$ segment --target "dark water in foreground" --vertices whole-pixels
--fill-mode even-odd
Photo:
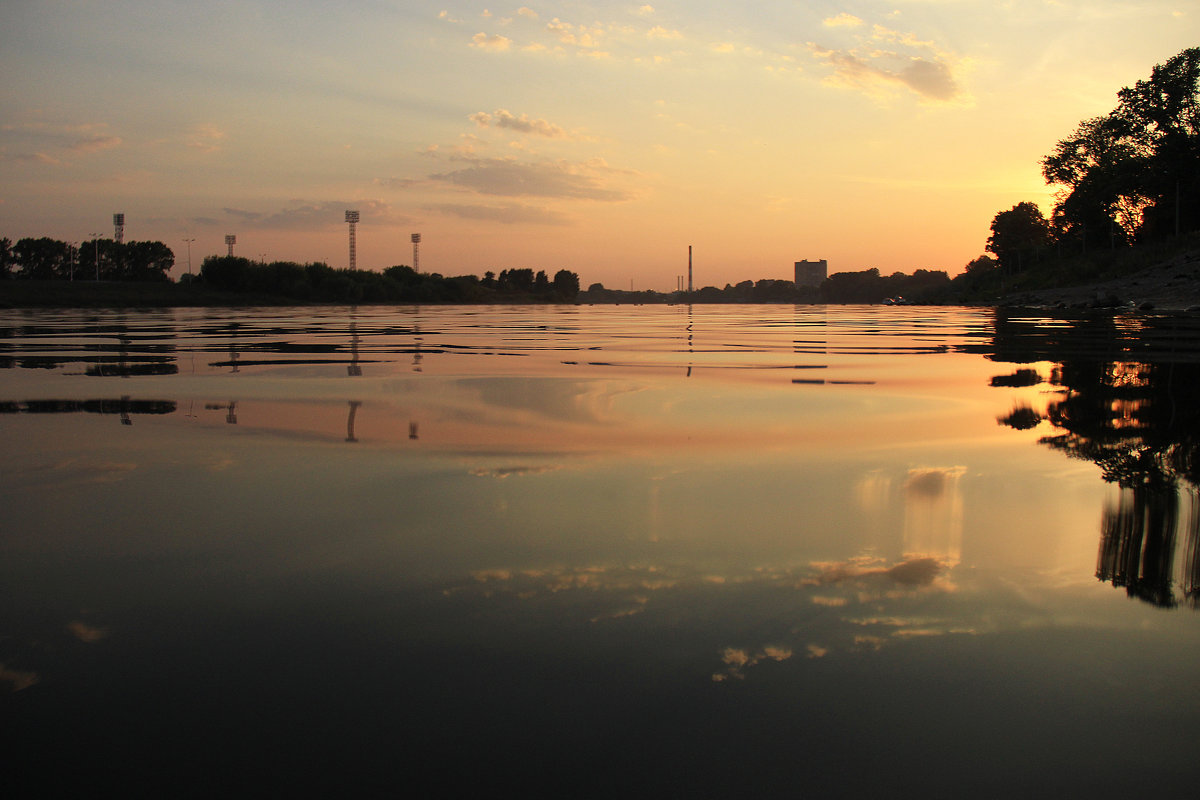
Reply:
[[[134,313],[0,312],[0,742],[8,796],[99,792],[211,795],[309,793],[566,796],[1096,796],[1192,797],[1200,775],[1200,502],[1200,322],[1149,316],[1049,319],[961,308],[681,307],[186,310]]]

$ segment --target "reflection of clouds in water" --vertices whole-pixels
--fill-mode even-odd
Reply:
[[[51,485],[103,484],[123,481],[139,467],[136,463],[109,461],[100,461],[83,458],[73,458],[50,465],[31,465],[23,470],[22,479],[31,479]]]
[[[905,480],[904,551],[906,556],[919,555],[938,557],[951,566],[961,561],[963,526],[963,501],[960,480],[967,470],[958,466],[947,468],[926,468],[910,470]]]
[[[81,621],[71,621],[66,627],[71,634],[81,641],[87,643],[95,643],[100,641],[107,637],[109,632],[106,628],[89,625]]]
[[[629,615],[629,609],[641,610],[648,601],[647,593],[671,588],[679,584],[679,577],[655,567],[621,567],[589,566],[588,567],[514,570],[502,569],[478,570],[470,573],[475,585],[484,589],[487,594],[498,593],[509,594],[525,599],[549,596],[571,591],[585,591],[599,595],[604,593],[620,595],[614,598],[612,610],[594,615],[595,619],[615,618]],[[468,590],[466,585],[443,590],[446,595]]]
[[[891,478],[880,470],[873,470],[859,479],[855,486],[855,495],[861,510],[873,514],[885,513],[888,508],[891,491]]]
[[[765,660],[782,661],[792,658],[792,650],[788,647],[776,645],[768,645],[759,650],[752,651],[741,648],[727,647],[722,651],[722,662],[727,666],[723,670],[713,673],[711,677],[714,682],[721,682],[732,678],[740,680],[745,679],[745,670],[755,666]]]
[[[534,466],[515,465],[506,467],[486,468],[482,467],[471,469],[468,474],[479,477],[490,477],[500,479],[517,476],[524,476],[544,474],[561,469],[561,467],[552,465]]]
[[[793,566],[763,567],[725,573],[655,565],[597,565],[524,569],[498,568],[475,571],[470,582],[445,589],[447,595],[465,593],[497,602],[506,597],[517,604],[496,606],[522,616],[549,613],[560,619],[565,613],[581,624],[618,626],[639,617],[676,619],[680,615],[715,614],[709,637],[736,640],[747,619],[758,619],[761,613],[780,621],[777,633],[764,635],[765,643],[757,645],[726,645],[719,641],[722,667],[710,676],[715,681],[744,678],[748,669],[764,663],[790,660],[797,653],[810,660],[877,650],[888,644],[925,636],[973,632],[972,626],[952,617],[943,600],[959,591],[950,578],[950,564],[928,556],[892,562],[868,555],[835,562],[815,562]]]
[[[643,389],[635,384],[612,381],[586,381],[530,378],[517,380],[496,378],[472,379],[459,380],[460,385],[474,391],[485,408],[527,412],[539,418],[577,422],[600,423],[611,419],[617,398]]]
[[[0,683],[9,683],[13,692],[21,691],[30,687],[37,683],[39,679],[37,673],[23,671],[10,668],[3,663],[0,663]]]
[[[818,571],[814,577],[806,579],[805,583],[823,585],[856,582],[860,584],[868,583],[876,579],[884,579],[904,586],[923,587],[933,586],[946,571],[949,565],[933,557],[920,557],[908,559],[890,566],[879,559],[868,557],[860,557],[842,562],[814,562],[812,566]],[[814,595],[813,602],[831,605],[834,598],[823,598],[819,600]],[[953,585],[944,580],[939,588],[952,590]]]

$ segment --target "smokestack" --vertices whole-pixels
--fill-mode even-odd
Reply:
[[[692,246],[689,244],[688,253],[688,291],[690,294],[693,290],[692,263]]]

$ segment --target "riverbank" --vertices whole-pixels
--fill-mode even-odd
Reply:
[[[1166,312],[1200,312],[1200,244],[1148,257],[1148,265],[1139,269],[1117,267],[1115,277],[1069,285],[997,293],[991,299],[940,297],[940,304],[1021,306],[1047,309],[1128,308]],[[279,295],[222,291],[200,283],[59,281],[0,280],[0,308],[127,308],[286,306],[315,304]],[[586,292],[579,298],[586,303]]]
[[[1131,308],[1169,312],[1200,312],[1200,248],[1180,252],[1163,261],[1131,273],[1103,281],[1007,294],[999,301],[1001,305],[1049,308]]]

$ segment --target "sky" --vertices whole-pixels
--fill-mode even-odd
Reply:
[[[421,233],[419,269],[451,276],[519,268],[573,271],[587,285],[672,291],[686,272],[691,245],[695,286],[791,278],[795,260],[827,259],[830,271],[943,269],[953,275],[983,252],[994,214],[1027,200],[1050,212],[1054,191],[1041,179],[1040,160],[1082,120],[1113,110],[1118,89],[1148,77],[1153,66],[1200,42],[1200,8],[1191,0],[897,0],[850,2],[765,0],[743,7],[721,2],[355,2],[216,0],[3,0],[0,20],[0,237],[47,237],[76,242],[113,234],[112,214],[125,213],[125,240],[162,240],[177,253],[175,276],[198,269],[204,256],[225,253],[224,235],[237,235],[236,254],[258,260],[350,262],[345,210],[358,210],[357,267],[374,269],[413,262],[412,234]]]

